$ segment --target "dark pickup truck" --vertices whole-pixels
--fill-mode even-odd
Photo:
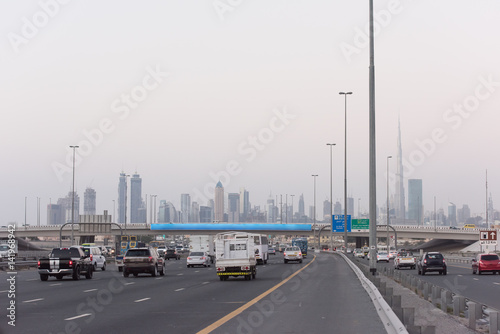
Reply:
[[[93,266],[89,257],[86,256],[82,248],[76,247],[71,247],[67,248],[54,248],[50,253],[48,258],[41,258],[38,262],[38,272],[42,281],[47,281],[49,276],[54,276],[59,280],[66,276],[71,276],[75,280],[79,280],[81,275],[85,275],[86,279],[91,279],[93,276]]]

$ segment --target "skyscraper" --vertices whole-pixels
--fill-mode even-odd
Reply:
[[[267,223],[275,223],[276,221],[276,215],[275,202],[273,198],[271,196],[267,201],[266,207],[267,211]]]
[[[406,215],[405,200],[404,180],[403,169],[402,145],[401,140],[401,136],[400,121],[398,116],[398,144],[397,161],[396,182],[396,186],[394,198],[395,203],[395,215],[397,219],[404,220]]]
[[[189,222],[200,222],[200,209],[199,204],[195,201],[191,203],[190,218]]]
[[[348,197],[347,200],[347,214],[352,216],[351,217],[355,216],[354,215],[354,198],[350,197]]]
[[[228,196],[228,222],[239,222],[240,212],[240,195],[237,193],[229,193]]]
[[[213,218],[213,210],[211,207],[207,206],[200,206],[200,222],[203,223],[208,223],[212,222]]]
[[[181,194],[181,222],[185,223],[190,221],[191,205],[191,199],[189,194]]]
[[[303,194],[301,194],[299,200],[298,208],[299,216],[301,216],[301,217],[305,215],[305,209],[304,198]]]
[[[246,188],[242,187],[240,189],[240,222],[245,222],[250,212],[249,192],[244,189]]]
[[[215,204],[214,211],[214,215],[215,221],[222,222],[224,221],[224,189],[221,182],[219,181],[216,186],[215,191],[214,206]]]
[[[124,172],[120,173],[118,191],[118,218],[117,223],[121,224],[125,223],[126,211],[125,212],[126,208],[127,186],[127,176]]]
[[[96,191],[89,187],[85,190],[84,195],[84,215],[95,215],[96,213]]]
[[[136,173],[132,175],[131,182],[130,211],[130,223],[145,223],[144,214],[146,210],[140,210],[144,208],[142,197],[142,180],[139,174]]]
[[[456,226],[457,224],[457,208],[455,204],[451,202],[449,202],[448,207],[448,220],[449,226]]]
[[[408,179],[408,219],[415,221],[417,225],[421,225],[423,221],[423,207],[422,202],[423,204],[422,191],[422,179]]]

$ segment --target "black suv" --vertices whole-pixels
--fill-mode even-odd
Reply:
[[[164,255],[165,259],[169,260],[171,258],[175,258],[176,260],[180,260],[180,256],[175,249],[167,249]]]
[[[417,269],[419,275],[425,275],[426,272],[439,272],[440,275],[447,275],[447,268],[444,257],[441,253],[437,252],[425,252],[422,257],[417,263]]]

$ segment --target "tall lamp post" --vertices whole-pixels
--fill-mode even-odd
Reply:
[[[314,231],[313,235],[315,240],[316,238],[316,177],[319,176],[314,174],[312,175],[314,182],[314,196],[313,194],[314,200],[313,217],[314,224],[313,225]],[[319,251],[319,239],[318,242],[318,248],[317,248]]]
[[[332,182],[333,176],[333,166],[332,161],[333,163],[332,154],[332,148],[337,144],[333,143],[327,143],[326,145],[330,146],[330,216],[331,220],[330,239],[330,250],[334,249],[333,248],[333,180]]]
[[[390,217],[389,198],[389,159],[393,158],[391,157],[393,156],[387,156],[387,220],[386,218],[387,226],[387,251],[389,255],[390,250],[389,231]]]
[[[75,189],[74,185],[75,181],[75,152],[76,148],[79,148],[79,146],[68,146],[73,149],[73,165],[72,169],[73,171],[72,190],[72,201],[71,220],[71,245],[75,244],[74,243],[74,199]]]
[[[344,245],[345,249],[344,250],[347,255],[347,95],[351,95],[353,93],[351,92],[339,92],[340,95],[344,95],[345,99],[345,139],[344,162]]]

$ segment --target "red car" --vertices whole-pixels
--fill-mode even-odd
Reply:
[[[472,260],[472,273],[474,274],[478,273],[479,275],[485,272],[492,272],[493,274],[498,273],[500,274],[500,257],[496,254],[490,253],[488,254],[478,254],[475,259]]]

